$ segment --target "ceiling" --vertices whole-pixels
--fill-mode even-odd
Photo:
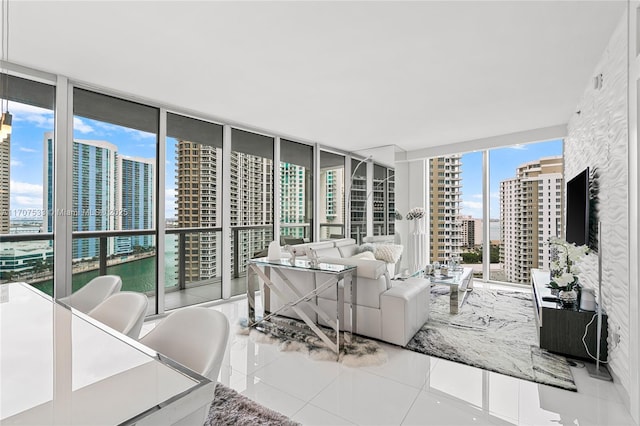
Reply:
[[[39,2],[10,0],[10,61],[69,77],[73,80],[124,93],[285,136],[351,150],[387,145],[413,150],[567,123],[596,70],[597,63],[626,8],[626,1],[567,1],[327,2],[107,1]]]

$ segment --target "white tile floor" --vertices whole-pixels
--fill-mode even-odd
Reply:
[[[248,336],[236,334],[233,328],[240,318],[246,318],[246,300],[240,300],[211,307],[224,313],[233,326],[219,380],[254,400],[301,423],[311,425],[469,425],[474,424],[497,425],[513,424],[528,425],[635,425],[612,384],[590,378],[584,368],[571,368],[579,391],[570,392],[427,356],[382,343],[389,360],[381,366],[352,368],[330,361],[314,361],[299,353],[281,352],[273,345],[253,342]],[[143,329],[143,334],[154,326],[154,322],[148,322]]]

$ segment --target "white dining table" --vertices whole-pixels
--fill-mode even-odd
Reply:
[[[0,424],[63,425],[173,424],[207,407],[213,398],[215,383],[81,313],[55,300],[26,283],[0,284]]]

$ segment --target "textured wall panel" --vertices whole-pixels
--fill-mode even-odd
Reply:
[[[603,305],[609,317],[609,355],[610,367],[625,389],[629,392],[629,285],[628,278],[629,256],[628,197],[628,168],[627,164],[628,148],[627,87],[628,76],[627,65],[627,24],[625,15],[613,35],[594,73],[603,75],[603,85],[598,90],[590,80],[581,101],[568,125],[568,136],[565,141],[565,175],[568,180],[587,167],[591,169],[599,187],[596,213],[602,225],[602,250],[603,268],[602,273]],[[596,255],[588,255],[581,266],[580,281],[587,287],[597,289],[598,264]],[[616,345],[611,338],[613,332],[620,334],[620,343]]]

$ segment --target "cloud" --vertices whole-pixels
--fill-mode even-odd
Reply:
[[[529,148],[525,145],[520,144],[516,145],[508,147],[509,149],[520,150],[526,150]]]
[[[79,118],[78,117],[74,117],[73,119],[73,123],[74,131],[77,131],[81,133],[90,133],[94,132],[94,128],[84,122]]]
[[[470,196],[472,197],[470,198],[481,199],[482,199],[483,195],[481,194],[474,194]]]
[[[23,164],[22,162],[18,160],[12,160],[14,159],[10,160],[10,166],[13,167],[18,167],[23,166]]]
[[[34,149],[31,148],[21,147],[20,146],[19,151],[30,153],[37,153],[38,151]]]
[[[11,203],[11,210],[26,209],[41,209],[43,205],[42,197],[18,196],[13,196]]]
[[[123,127],[122,130],[126,131],[125,132],[130,134],[134,140],[141,140],[151,138],[156,138],[156,135],[153,133],[146,132],[135,129],[127,128]]]
[[[11,194],[16,194],[35,196],[41,196],[43,191],[43,186],[41,185],[24,182],[15,181],[11,180],[10,183],[10,188]]]
[[[498,192],[491,192],[490,194],[490,198],[497,199],[501,198],[500,197],[500,193]]]
[[[54,128],[54,116],[53,111],[38,107],[15,102],[9,102],[9,110],[13,115],[15,122],[28,122],[40,128],[44,128],[50,130]]]
[[[482,210],[483,204],[482,202],[468,201],[462,201],[460,206],[464,209]]]

